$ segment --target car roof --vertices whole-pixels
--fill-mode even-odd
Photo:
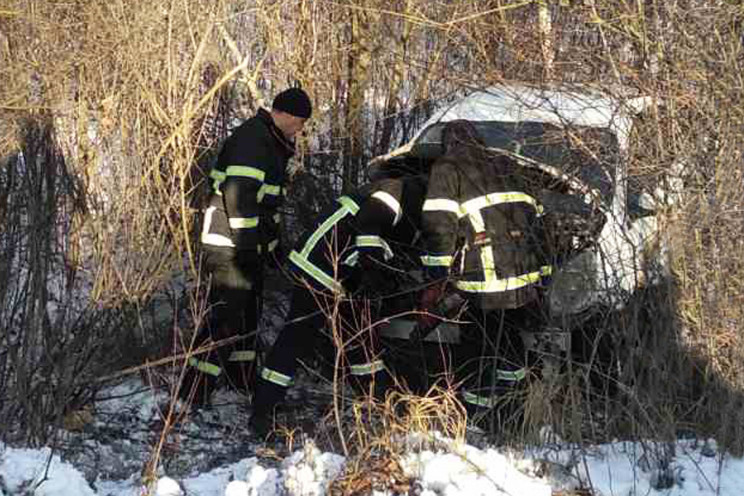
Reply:
[[[465,97],[442,107],[429,118],[409,142],[385,155],[375,158],[373,162],[378,163],[409,152],[413,145],[428,128],[436,123],[462,119],[477,121],[490,121],[513,122],[528,121],[549,123],[562,127],[571,125],[611,129],[616,134],[621,151],[627,150],[631,125],[631,115],[639,112],[650,106],[651,100],[647,97],[629,97],[626,90],[618,97],[589,86],[576,85],[551,88],[534,86],[523,84],[506,83],[474,91]]]

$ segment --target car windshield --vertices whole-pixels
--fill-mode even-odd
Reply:
[[[612,200],[616,168],[618,163],[619,149],[615,134],[610,129],[577,126],[571,127],[561,127],[541,122],[514,122],[478,121],[473,122],[488,147],[501,148],[531,159],[557,168],[580,179],[590,186],[599,190],[604,201],[609,204]],[[422,152],[427,155],[434,153],[441,153],[441,134],[445,123],[437,123],[425,130],[414,145],[413,153]]]

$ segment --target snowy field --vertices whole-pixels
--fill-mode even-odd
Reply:
[[[443,438],[428,439],[426,445],[437,448],[421,449],[421,440],[411,435],[411,449],[402,460],[402,469],[410,481],[408,493],[420,496],[448,496],[507,495],[521,496],[580,495],[625,496],[662,494],[680,496],[714,495],[739,496],[744,490],[744,461],[719,453],[714,441],[682,440],[672,444],[618,442],[581,449],[555,443],[533,450],[516,453],[493,448],[481,448]],[[107,390],[107,399],[99,399],[92,421],[60,440],[60,449],[19,449],[0,445],[0,496],[144,496],[141,472],[160,433],[159,408],[168,399],[135,379]],[[320,496],[326,494],[329,482],[343,471],[345,458],[337,454],[319,451],[311,439],[278,457],[275,451],[268,457],[243,426],[247,414],[237,402],[231,402],[230,392],[218,395],[218,407],[209,415],[177,427],[163,449],[155,496]],[[393,496],[393,492],[379,492],[376,496]]]

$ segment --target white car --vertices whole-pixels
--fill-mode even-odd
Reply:
[[[440,109],[428,120],[408,143],[370,162],[371,170],[424,169],[441,154],[441,131],[446,122],[459,119],[472,121],[489,147],[511,156],[527,169],[551,176],[575,201],[572,210],[594,217],[592,223],[598,227],[591,240],[576,239],[577,250],[554,271],[547,299],[550,326],[566,330],[600,309],[622,307],[637,289],[655,280],[664,269],[664,257],[658,241],[658,222],[654,209],[654,196],[629,192],[628,170],[629,144],[635,116],[648,108],[652,101],[647,98],[613,98],[589,88],[549,89],[509,84],[476,91]],[[414,324],[400,320],[387,327],[387,334],[404,338]],[[444,339],[444,329],[432,334],[432,339]]]

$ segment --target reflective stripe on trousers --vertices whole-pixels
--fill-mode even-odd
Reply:
[[[188,358],[188,364],[201,372],[217,377],[221,374],[222,370],[218,365],[202,360],[200,360],[194,357]]]
[[[233,351],[229,356],[228,360],[232,362],[251,362],[256,360],[256,352],[253,350],[242,350],[240,351]]]
[[[282,373],[265,367],[261,368],[261,377],[268,382],[286,388],[290,387],[294,382],[293,378]]]
[[[355,376],[364,376],[373,375],[378,372],[383,371],[385,368],[384,362],[381,360],[375,360],[375,361],[363,364],[350,365],[351,374]]]
[[[489,408],[495,407],[504,396],[505,389],[508,391],[526,378],[526,369],[522,368],[515,370],[504,370],[500,369],[496,370],[496,375],[495,379],[502,382],[501,390],[493,390],[493,394],[479,394],[465,389],[462,394],[465,402],[472,405]],[[490,391],[487,387],[476,388],[479,391]]]

